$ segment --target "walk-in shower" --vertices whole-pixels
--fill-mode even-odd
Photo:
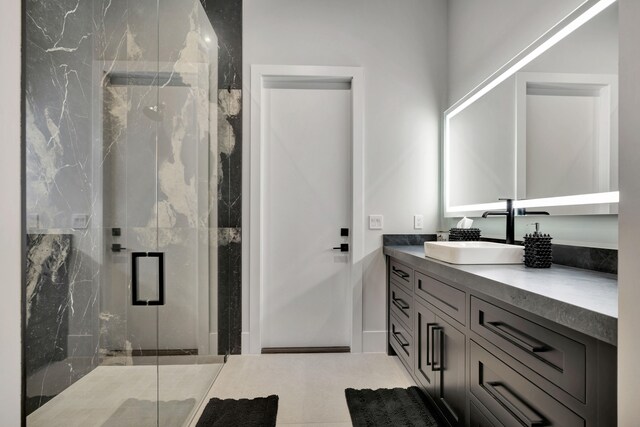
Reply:
[[[24,327],[25,413],[27,426],[187,426],[226,359],[229,331],[217,326],[224,303],[218,289],[218,46],[216,33],[199,0],[59,0],[25,0],[25,110],[27,247],[24,298]]]

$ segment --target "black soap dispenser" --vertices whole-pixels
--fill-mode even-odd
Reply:
[[[535,223],[536,232],[524,235],[524,262],[525,266],[533,268],[549,268],[552,263],[552,245],[551,243],[552,237],[547,234],[543,234],[539,232],[540,225],[539,223]]]

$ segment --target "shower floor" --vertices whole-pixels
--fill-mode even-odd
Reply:
[[[223,365],[218,364],[181,365],[173,365],[99,366],[27,417],[27,427],[84,427],[92,426],[109,427],[155,427],[157,416],[161,420],[160,425],[170,427],[181,427],[187,424],[197,409]],[[160,400],[160,405],[156,405],[156,400]]]

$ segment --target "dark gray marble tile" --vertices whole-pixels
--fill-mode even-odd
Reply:
[[[40,370],[52,364],[66,359],[69,353],[67,339],[69,332],[69,311],[71,300],[69,277],[72,248],[72,236],[68,234],[29,234],[27,238],[26,277],[26,286],[25,295],[26,301],[24,345],[25,349],[25,371],[27,378],[32,378]],[[32,406],[46,403],[46,399],[29,401]]]
[[[68,311],[69,307],[69,262],[72,250],[72,236],[67,234],[54,235],[50,234],[29,234],[27,238],[26,327],[25,342],[27,351],[26,360],[27,375],[30,375],[43,366],[53,361],[63,360],[67,355],[67,338],[69,327]]]
[[[614,274],[618,273],[618,251],[613,249],[594,248],[552,244],[552,250],[553,262],[556,264],[591,270]]]
[[[241,312],[242,303],[241,268],[241,228],[220,228],[219,233],[218,262],[219,266],[218,275],[219,280],[218,287],[218,327],[219,331],[218,340],[218,354],[240,354],[241,348],[242,317]]]
[[[554,264],[562,265],[612,274],[617,274],[618,270],[618,250],[612,249],[598,248],[556,244],[552,243],[552,259]],[[500,243],[505,243],[505,239],[481,238],[484,241],[490,241]],[[514,243],[521,246],[523,242],[518,240]]]
[[[437,241],[437,234],[383,234],[383,246],[387,246],[394,245],[398,246],[407,245],[420,245],[427,241]]]
[[[242,112],[241,108],[242,96],[242,91],[221,89],[218,94],[218,100],[219,112],[218,116],[219,166],[218,199],[218,224],[219,228],[240,227],[241,221],[242,165]]]
[[[219,165],[218,198],[218,229],[220,238],[218,252],[218,281],[219,285],[218,312],[218,348],[219,354],[239,354],[241,350],[241,253],[242,243],[240,237],[242,221],[242,94],[242,0],[201,0],[204,9],[215,30],[218,41],[218,144]]]
[[[200,0],[218,36],[219,50],[219,88],[242,89],[242,0]]]

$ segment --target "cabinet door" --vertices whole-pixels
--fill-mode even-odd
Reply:
[[[495,424],[490,421],[480,410],[472,401],[470,404],[470,418],[471,422],[470,427],[495,427]]]
[[[436,316],[432,311],[418,302],[414,307],[415,326],[414,324],[415,343],[414,347],[415,353],[415,360],[414,373],[420,383],[431,396],[435,398],[436,374],[432,369],[432,357],[435,352],[432,343],[432,337],[435,333],[432,329],[438,326],[436,322]]]
[[[441,317],[436,316],[436,321],[439,326],[435,327],[434,342],[436,348],[433,369],[437,373],[436,386],[436,402],[451,425],[456,426],[463,426],[465,422],[466,392],[465,383],[465,360],[466,354],[465,347],[466,343],[465,335]]]

